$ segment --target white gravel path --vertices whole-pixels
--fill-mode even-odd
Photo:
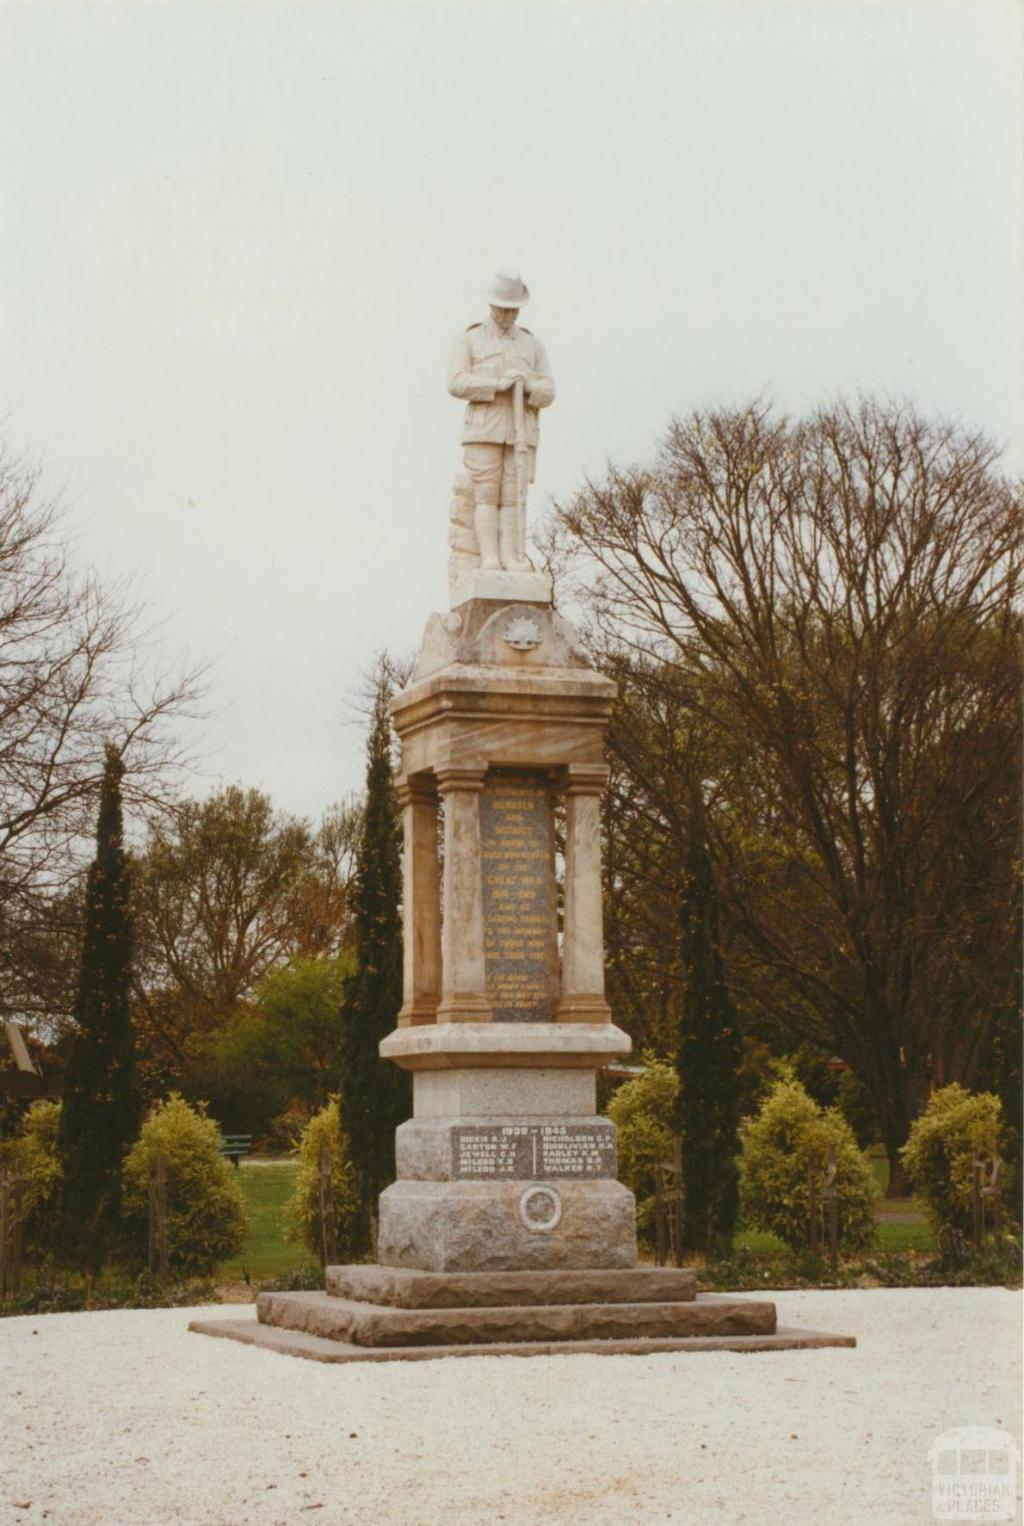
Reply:
[[[1003,1289],[885,1290],[777,1294],[781,1323],[854,1333],[859,1349],[781,1353],[466,1359],[326,1367],[186,1332],[188,1320],[221,1311],[187,1309],[25,1317],[0,1321],[4,1389],[0,1521],[83,1526],[291,1526],[306,1521],[384,1526],[479,1526],[500,1521],[512,1526],[620,1526],[624,1523],[893,1523],[903,1526],[932,1519],[928,1444],[943,1429],[969,1424],[1005,1428],[1020,1442],[1020,1295]]]

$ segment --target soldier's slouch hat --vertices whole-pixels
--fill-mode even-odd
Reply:
[[[498,307],[518,309],[529,301],[530,293],[518,272],[498,272],[493,278],[488,289],[482,293],[490,305]]]

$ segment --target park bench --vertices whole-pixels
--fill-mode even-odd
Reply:
[[[251,1153],[253,1136],[239,1134],[221,1135],[219,1150],[221,1154],[230,1158],[236,1169],[238,1169],[241,1157]]]

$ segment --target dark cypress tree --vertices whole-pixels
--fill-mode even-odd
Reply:
[[[63,1080],[59,1143],[63,1180],[56,1235],[59,1258],[94,1275],[101,1268],[119,1228],[121,1197],[120,1174],[124,1156],[138,1135],[142,1106],[136,1075],[129,1002],[133,942],[128,865],[124,849],[121,792],[123,765],[115,749],[108,747],[99,805],[96,857],[88,873],[79,979],[74,1013],[76,1029]]]
[[[697,785],[691,795],[688,847],[684,859],[684,880],[680,912],[681,948],[686,986],[681,1008],[677,1064],[680,1081],[677,1118],[682,1150],[685,1197],[684,1244],[688,1249],[710,1251],[729,1248],[734,1231],[738,1209],[738,1118],[737,1069],[740,1059],[740,1041],[735,1012],[725,985],[719,941],[719,907],[707,834],[702,791]]]
[[[356,1251],[374,1250],[377,1197],[395,1178],[395,1128],[411,1115],[411,1077],[378,1055],[379,1041],[394,1029],[402,1000],[402,959],[400,825],[392,768],[388,704],[392,688],[386,662],[377,673],[368,744],[364,817],[355,875],[354,904],[356,971],[345,980],[342,1005],[340,1116],[354,1173],[359,1210],[353,1230]]]
[[[991,1090],[1000,1098],[1003,1111],[1006,1163],[1019,1198],[1022,1166],[1022,1130],[1024,1126],[1024,1028],[1022,1024],[1019,1001],[1010,999],[1002,1006],[995,1016],[991,1038],[990,1053],[982,1064],[978,1089]],[[1019,992],[1024,984],[1024,945],[1017,939],[1014,991]],[[1015,926],[1020,927],[1022,892],[1019,880],[1014,893]]]

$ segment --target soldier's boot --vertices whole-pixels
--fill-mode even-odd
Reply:
[[[522,548],[520,528],[520,511],[516,504],[500,506],[500,554],[502,567],[507,571],[525,572],[534,571],[532,563],[526,558]]]
[[[498,538],[498,507],[491,503],[477,503],[475,507],[474,523],[480,555],[480,569],[484,571],[489,570],[501,570],[502,564],[499,557]]]

